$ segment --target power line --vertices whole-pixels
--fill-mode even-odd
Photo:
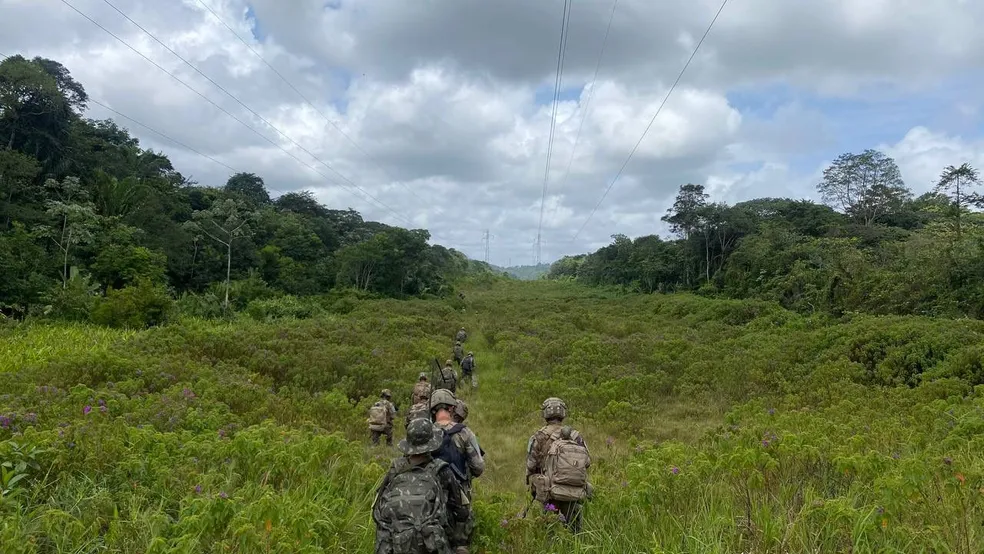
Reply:
[[[329,124],[333,127],[361,153],[368,159],[374,163],[378,168],[383,169],[380,163],[364,149],[339,126],[327,116],[316,106],[293,84],[258,52],[240,35],[229,25],[211,8],[202,0],[197,1],[202,6],[221,24],[228,30],[285,83],[310,107]],[[395,181],[415,197],[422,202],[427,202],[418,195],[411,188],[401,181]]]
[[[132,51],[137,54],[199,96],[216,108],[258,136],[283,152],[296,161],[314,172],[326,180],[339,185],[348,190],[347,186],[323,174],[310,164],[300,159],[281,145],[261,133],[251,126],[240,119],[193,87],[135,48],[126,41],[105,27],[77,8],[66,0],[60,0],[64,4],[93,24],[111,36]],[[403,221],[408,220],[353,183],[352,185],[378,204],[391,212],[394,216]],[[303,147],[297,146],[301,149],[306,151]],[[325,166],[330,167],[322,162]]]
[[[392,213],[400,220],[409,224],[410,221],[357,185],[335,169],[302,146],[263,117],[222,86],[192,64],[149,31],[131,18],[108,0],[102,1],[112,8],[123,17],[142,31],[197,73],[207,80],[257,118],[295,146],[310,156],[316,161],[338,176],[344,181],[357,189]]]
[[[572,238],[571,241],[576,240],[596,212],[615,184],[655,121],[664,106],[685,73],[691,63],[728,2],[728,0],[723,0],[722,4],[712,19],[710,23],[674,82],[664,97],[646,128],[635,145],[606,189],[601,198],[592,210],[586,220]]]
[[[90,97],[86,100],[114,114],[140,126],[168,141],[229,170],[235,173],[240,171],[225,163],[186,144],[140,121],[114,109],[104,103]],[[10,57],[0,52],[0,60],[5,60]]]
[[[560,184],[561,188],[565,186],[570,173],[584,123],[586,119],[591,101],[595,91],[595,87],[610,33],[614,17],[618,4],[618,0],[614,0],[606,29],[595,68],[593,77],[589,85],[588,95],[581,109],[582,113],[568,165]],[[559,204],[553,208],[551,215],[551,220],[556,213]]]
[[[543,186],[542,190],[535,250],[535,261],[539,263],[541,252],[541,240],[542,226],[551,162],[557,115],[563,72],[563,68],[567,46],[570,15],[573,6],[569,0],[565,0],[560,37],[551,116],[547,147]]]
[[[171,142],[219,165],[235,173],[241,172],[241,170],[237,169],[174,138],[155,128],[117,110],[98,100],[89,97],[87,101],[95,104],[116,115],[130,121]],[[452,241],[444,241],[458,247],[479,246],[483,243],[473,243],[472,244],[460,243],[456,244]],[[428,230],[432,238],[440,240],[442,237]],[[0,51],[0,62],[10,57]]]

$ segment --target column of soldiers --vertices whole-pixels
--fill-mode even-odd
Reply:
[[[468,415],[468,405],[454,395],[458,378],[449,359],[432,384],[425,373],[421,372],[411,394],[411,406],[406,417],[406,438],[397,445],[404,455],[394,460],[376,494],[372,514],[376,527],[376,552],[398,554],[468,554],[474,529],[474,514],[472,508],[472,482],[485,471],[484,453],[474,432],[464,423]],[[527,481],[532,497],[546,511],[554,511],[575,533],[581,526],[581,502],[591,494],[586,472],[591,461],[583,438],[563,422],[567,415],[567,405],[558,398],[548,398],[541,407],[546,424],[530,437],[527,447]],[[391,445],[392,425],[396,412],[387,389],[373,408],[388,415],[388,429],[374,430],[370,416],[370,432],[375,445],[383,434]],[[473,360],[468,370],[460,363],[463,372],[476,385]],[[455,337],[456,347],[468,338],[463,327]],[[459,361],[465,362],[474,356],[470,353]]]

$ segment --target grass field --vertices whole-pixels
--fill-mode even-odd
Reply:
[[[478,282],[466,287],[466,302],[362,300],[352,312],[303,319],[188,321],[134,334],[88,326],[42,325],[0,328],[0,440],[1,461],[0,542],[5,552],[371,552],[373,532],[369,512],[372,493],[395,450],[366,447],[365,411],[382,387],[392,388],[403,410],[415,377],[433,357],[447,358],[453,331],[464,324],[477,359],[480,387],[461,392],[471,407],[470,423],[488,454],[488,472],[476,482],[478,526],[475,549],[482,552],[956,552],[977,554],[984,546],[984,322],[907,317],[802,317],[768,303],[691,297],[622,295],[560,283]],[[526,438],[541,424],[537,408],[544,397],[563,396],[592,451],[596,497],[586,508],[585,532],[574,538],[548,514],[517,518],[527,499],[523,482]]]

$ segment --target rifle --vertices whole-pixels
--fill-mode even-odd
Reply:
[[[531,498],[530,499],[523,510],[521,512],[518,517],[521,519],[525,519],[530,508],[535,500],[535,496],[531,494]]]

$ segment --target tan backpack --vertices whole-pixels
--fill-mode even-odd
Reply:
[[[432,391],[432,387],[430,383],[421,381],[414,385],[412,393],[412,400],[414,404],[422,402],[428,402]]]
[[[587,470],[590,463],[590,458],[587,448],[572,440],[558,439],[553,442],[544,460],[544,471],[546,492],[549,499],[557,501],[579,501],[588,496],[589,485],[588,481]]]
[[[389,425],[389,412],[388,408],[384,402],[378,400],[369,410],[369,416],[367,421],[371,427],[385,427]]]

